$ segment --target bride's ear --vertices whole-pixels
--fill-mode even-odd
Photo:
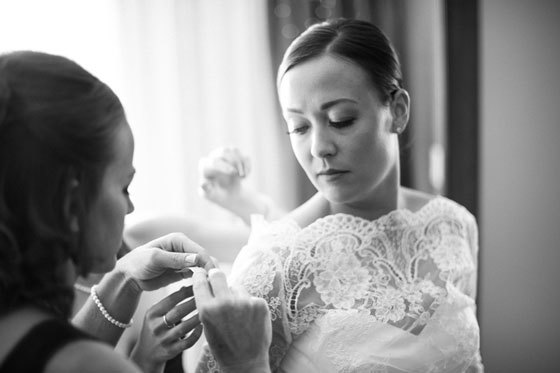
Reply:
[[[72,177],[67,183],[64,197],[63,202],[63,211],[65,219],[67,222],[70,232],[74,233],[78,233],[80,231],[79,220],[79,189],[80,185],[78,180]]]
[[[392,115],[393,119],[391,130],[393,133],[400,134],[405,130],[408,123],[410,112],[410,97],[407,91],[403,89],[397,89],[393,94],[391,98],[390,105]]]

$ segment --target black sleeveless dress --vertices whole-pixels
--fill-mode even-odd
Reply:
[[[58,319],[50,319],[42,322],[33,327],[17,344],[8,355],[0,367],[0,373],[38,373],[43,372],[47,364],[54,354],[69,343],[79,340],[89,339],[93,341],[93,337],[76,328],[66,321]]]
[[[0,373],[38,373],[43,372],[47,364],[54,355],[59,350],[69,343],[79,340],[95,340],[95,338],[84,332],[76,328],[69,323],[59,319],[50,319],[42,322],[33,327],[17,344],[12,350],[0,366]],[[166,362],[164,373],[183,373],[182,358],[182,353]]]

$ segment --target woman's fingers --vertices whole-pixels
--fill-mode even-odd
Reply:
[[[245,288],[241,286],[237,285],[238,286],[232,286],[230,287],[230,291],[234,296],[241,297],[251,297],[251,296]]]
[[[235,294],[231,292],[227,282],[227,278],[224,272],[217,268],[211,268],[208,272],[200,270],[195,270],[192,277],[193,281],[193,290],[195,297],[200,304],[207,304],[216,298],[225,298]],[[238,290],[240,291],[244,293],[244,290]]]
[[[169,359],[177,355],[183,351],[191,347],[198,341],[201,336],[203,332],[203,327],[200,323],[190,331],[190,332],[169,340],[166,344],[166,354]]]
[[[197,313],[187,319],[181,320],[174,325],[169,329],[163,328],[159,328],[164,332],[161,335],[161,339],[163,343],[168,344],[172,344],[176,341],[180,339],[184,339],[188,334],[201,324]]]
[[[162,333],[162,341],[166,343],[173,343],[177,340],[182,339],[200,324],[198,313],[192,314],[196,309],[196,303],[193,294],[193,288],[190,286],[181,289],[173,293],[162,300],[152,307],[152,315],[157,318],[161,318],[157,327],[158,333]],[[189,296],[191,298],[183,302],[180,302]],[[183,319],[190,314],[190,318]]]
[[[179,322],[168,334],[169,339],[173,341],[179,339],[183,338],[195,328],[201,324],[197,313],[188,318]]]
[[[215,265],[211,258],[201,246],[189,238],[185,234],[177,233],[172,233],[150,242],[143,246],[154,246],[162,249],[162,252],[157,252],[153,259],[156,264],[161,267],[181,270],[192,266],[196,266],[208,269],[213,268]],[[197,254],[194,256],[191,254]],[[185,255],[187,253],[190,255]]]
[[[208,273],[208,279],[213,293],[216,298],[224,297],[231,294],[227,283],[227,279],[225,273],[217,268],[212,268]]]
[[[180,289],[162,299],[151,308],[154,316],[162,316],[167,314],[175,306],[182,301],[188,298],[193,296],[193,291],[192,286],[187,286]],[[170,322],[175,321],[179,319],[171,319],[169,314],[166,319]],[[194,297],[193,299],[192,299],[194,304]]]
[[[184,317],[190,314],[196,310],[196,305],[195,300],[196,299],[192,298],[188,300],[177,305],[169,310],[165,315],[167,320],[171,323],[176,324],[180,322]]]
[[[203,327],[201,323],[193,329],[191,333],[183,336],[183,338],[180,338],[174,341],[171,348],[176,349],[180,352],[187,349],[191,347],[198,341],[201,336],[203,332]]]
[[[192,278],[193,284],[192,286],[196,301],[202,304],[206,304],[213,299],[213,294],[209,283],[207,277],[206,271],[200,270],[194,270]]]

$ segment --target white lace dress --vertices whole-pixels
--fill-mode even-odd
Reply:
[[[417,212],[396,210],[374,221],[339,213],[319,219],[303,229],[290,219],[268,223],[262,220],[255,222],[248,245],[241,251],[232,268],[231,281],[243,285],[251,294],[267,299],[272,316],[273,336],[270,356],[272,371],[300,372],[480,372],[479,329],[475,313],[478,238],[475,219],[465,208],[444,197],[436,197]],[[207,349],[199,367],[199,371],[220,371]]]

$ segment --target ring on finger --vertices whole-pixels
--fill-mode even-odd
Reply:
[[[170,329],[174,327],[174,324],[168,322],[166,315],[163,315],[163,321],[165,325],[168,329]]]

